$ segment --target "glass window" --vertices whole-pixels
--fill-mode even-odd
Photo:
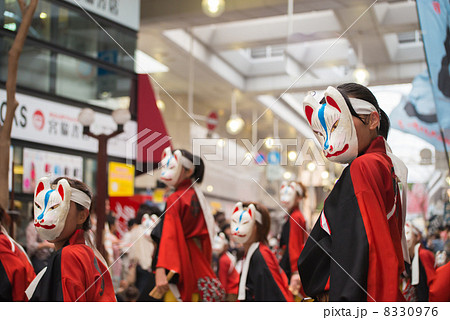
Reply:
[[[48,50],[28,45],[26,45],[21,53],[18,70],[17,85],[22,86],[41,91],[49,92],[50,84],[50,66],[51,58],[50,51]],[[5,37],[0,37],[0,81],[7,81],[8,52],[12,45],[14,39]]]
[[[84,158],[84,178],[83,182],[87,184],[91,189],[91,190],[95,195],[96,193],[96,181],[97,161],[94,159],[88,158]]]
[[[22,188],[23,168],[23,148],[18,146],[14,146],[13,148],[14,174],[14,190],[17,194],[18,193],[22,192]]]
[[[41,0],[38,4],[29,32],[29,36],[44,41],[53,43],[66,49],[122,67],[132,71],[134,70],[134,58],[137,41],[137,33],[113,24],[107,20],[95,17],[96,21],[103,27],[101,28],[84,12],[48,1]],[[2,24],[4,29],[16,31],[21,23],[22,15],[19,6],[16,0],[0,0],[0,8],[5,7]],[[110,36],[105,32],[102,28],[106,30]],[[120,49],[121,45],[125,50]]]
[[[116,109],[122,107],[128,107],[129,105],[132,83],[131,77],[125,77],[114,72],[100,68],[94,65],[72,57],[58,54],[57,59],[56,84],[56,94],[65,97],[85,102],[94,105],[111,109]]]

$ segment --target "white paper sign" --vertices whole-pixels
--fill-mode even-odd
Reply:
[[[83,128],[77,119],[79,113],[82,109],[51,101],[17,93],[16,98],[19,104],[15,114],[12,131],[12,138],[49,145],[91,152],[95,153],[98,152],[98,140],[82,135]],[[125,132],[113,138],[108,141],[108,155],[124,158],[135,159],[135,154],[126,155],[126,141],[136,135],[137,131],[137,123],[134,121],[128,121],[124,126]],[[94,122],[90,128],[93,133],[100,134],[100,133],[109,134],[118,128],[111,116],[103,113],[96,113]],[[0,89],[0,120],[2,124],[6,113],[6,91]]]
[[[83,180],[83,158],[79,156],[66,155],[57,153],[25,148],[23,150],[23,181],[22,179],[23,192],[28,193],[33,193],[37,182],[41,177],[47,176],[51,178],[54,178],[62,176],[66,176],[70,178],[74,178],[79,180]]]

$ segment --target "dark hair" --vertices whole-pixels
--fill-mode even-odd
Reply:
[[[161,210],[155,205],[154,204],[142,203],[139,207],[137,212],[136,214],[135,223],[137,224],[141,224],[142,218],[144,214],[154,215],[152,214],[156,214],[159,218],[162,214]]]
[[[388,133],[390,126],[390,122],[388,117],[386,113],[380,108],[376,98],[370,90],[366,87],[362,85],[355,83],[346,83],[344,84],[340,85],[336,88],[343,96],[349,108],[352,115],[358,117],[362,121],[359,115],[357,115],[351,104],[350,100],[347,98],[351,97],[359,99],[364,100],[372,104],[377,110],[380,116],[380,127],[377,133],[387,139]]]
[[[74,179],[66,177],[57,177],[52,183],[52,185],[56,185],[61,179],[65,179],[69,183],[70,187],[77,189],[83,192],[92,200],[92,193],[90,189],[86,184],[81,181]],[[89,208],[89,214],[82,226],[82,228],[85,232],[91,228],[90,217],[91,208]],[[75,203],[78,211],[83,211],[85,208],[81,205],[77,203]],[[92,204],[91,202],[91,206],[92,208]]]
[[[228,228],[230,228],[230,224],[227,222],[220,227],[221,232],[225,234],[226,236],[225,230]]]
[[[194,171],[191,177],[195,179],[200,184],[203,180],[205,168],[205,166],[202,158],[198,156],[194,155],[188,151],[184,149],[179,149],[183,156],[194,163]]]
[[[251,204],[253,204],[257,210],[261,213],[262,219],[262,225],[258,222],[256,222],[257,232],[257,241],[258,241],[268,246],[268,242],[267,238],[270,230],[271,221],[269,212],[267,208],[261,204],[256,202],[244,202],[242,207],[247,207]]]
[[[131,228],[134,224],[138,224],[136,222],[136,219],[134,218],[132,218],[128,220],[127,224],[128,228]]]
[[[109,214],[106,217],[106,222],[107,222],[109,227],[111,228],[111,226],[114,226],[116,221],[116,219],[113,215]]]
[[[305,186],[299,181],[294,181],[295,183],[299,185],[302,191],[302,196],[300,197],[305,198],[307,197],[307,190]],[[298,196],[298,191],[297,194]]]
[[[127,302],[131,302],[135,301],[139,298],[140,292],[138,288],[133,285],[130,285],[126,290],[125,288],[124,296],[125,294],[125,299]]]
[[[4,210],[3,206],[0,205],[0,225],[5,214],[5,210]]]

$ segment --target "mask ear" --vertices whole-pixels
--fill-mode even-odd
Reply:
[[[182,155],[181,151],[179,150],[175,150],[175,152],[173,152],[173,154],[177,161],[179,161],[181,159]]]
[[[63,202],[67,202],[66,203],[70,201],[71,193],[71,188],[69,184],[66,179],[63,179],[59,180],[57,185],[56,188],[57,191],[61,197]]]
[[[233,209],[233,214],[238,211],[242,211],[243,210],[243,206],[242,202],[238,202],[235,206],[234,211]]]
[[[325,92],[324,95],[327,104],[333,107],[338,111],[341,113],[345,111],[349,111],[347,112],[350,113],[350,110],[342,94],[336,88],[329,86]]]
[[[47,177],[42,177],[39,181],[36,187],[35,192],[35,197],[37,197],[39,193],[43,191],[43,190],[50,189],[50,179]]]
[[[250,215],[253,218],[251,219],[255,219],[254,215],[256,211],[256,206],[255,208],[254,204],[250,204],[248,207],[248,211]]]
[[[310,125],[312,125],[312,117],[314,113],[314,111],[318,109],[320,106],[320,105],[317,101],[312,95],[308,94],[303,101],[303,106],[306,117]]]
[[[161,159],[163,159],[171,155],[172,153],[171,154],[171,149],[172,148],[168,147],[163,150]]]

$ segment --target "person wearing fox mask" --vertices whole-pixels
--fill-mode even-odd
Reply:
[[[435,258],[433,252],[427,249],[421,244],[422,240],[422,233],[411,220],[405,224],[405,232],[407,244],[411,260],[411,264],[406,264],[406,270],[404,274],[402,290],[406,301],[409,302],[428,302],[430,297],[430,290],[435,280],[436,273],[435,266]]]
[[[231,302],[236,301],[237,297],[239,281],[239,274],[235,268],[236,264],[236,257],[228,251],[229,243],[224,233],[222,232],[215,236],[214,241],[212,248],[213,250],[213,254],[217,261],[217,270],[215,270],[218,277],[225,290],[226,294],[226,301]]]
[[[49,178],[45,177],[39,180],[35,189],[34,198],[34,224],[40,237],[54,244],[55,252],[50,258],[48,265],[36,276],[35,280],[31,283],[26,292],[31,301],[41,302],[46,301],[57,301],[72,302],[76,301],[95,302],[112,302],[116,300],[112,282],[105,260],[90,242],[88,235],[90,224],[91,191],[83,182],[65,177],[56,179],[51,184]]]
[[[158,245],[154,262],[156,289],[157,296],[164,296],[164,301],[223,301],[225,297],[225,292],[220,282],[217,278],[212,268],[212,245],[215,232],[214,218],[208,206],[205,198],[198,185],[203,180],[204,172],[204,164],[202,159],[185,150],[178,150],[172,151],[169,146],[163,151],[162,160],[162,166],[160,179],[168,186],[175,188],[174,192],[167,198],[166,209],[161,221],[152,232],[152,238]],[[166,274],[175,274],[169,283]]]
[[[288,287],[288,278],[282,269],[281,269],[275,256],[268,246],[267,238],[270,228],[270,216],[268,210],[260,204],[250,202],[246,203],[238,202],[235,207],[231,217],[231,235],[234,241],[243,245],[245,249],[245,256],[239,282],[238,300],[249,302],[273,301],[284,302],[293,302],[293,296]]]
[[[304,292],[319,301],[404,301],[400,288],[401,275],[404,270],[404,262],[410,262],[404,231],[405,216],[406,166],[393,155],[386,141],[389,128],[389,120],[386,114],[381,110],[375,97],[370,90],[359,84],[349,83],[336,87],[328,87],[321,102],[317,102],[312,95],[308,95],[303,102],[306,117],[328,160],[349,165],[344,170],[324,204],[324,208],[311,232],[298,261],[299,272]]]
[[[306,189],[301,183],[292,181],[293,182],[283,182],[280,189],[280,198],[281,204],[286,213],[286,221],[283,225],[280,240],[280,246],[282,254],[280,265],[290,280],[290,288],[294,295],[305,295],[301,291],[301,283],[298,271],[297,262],[307,238],[306,225],[305,219],[300,209],[300,201],[306,196]]]

